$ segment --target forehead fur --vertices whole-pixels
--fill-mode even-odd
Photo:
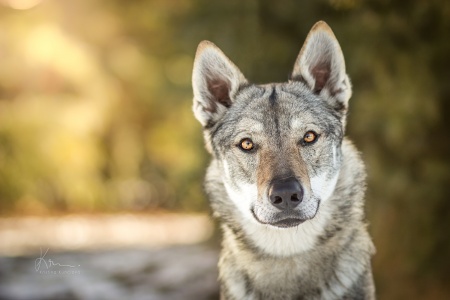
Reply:
[[[289,82],[269,85],[249,85],[239,91],[236,95],[233,106],[231,106],[220,121],[210,130],[212,139],[219,138],[223,143],[228,140],[240,130],[265,132],[264,134],[275,136],[279,136],[293,130],[301,130],[303,126],[313,123],[323,131],[335,135],[342,136],[343,125],[341,116],[325,101],[321,99],[316,95],[304,84],[300,82]]]

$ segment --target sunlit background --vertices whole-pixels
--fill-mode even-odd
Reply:
[[[379,299],[450,299],[450,117],[450,1],[436,0],[409,2],[397,0],[246,1],[170,0],[135,1],[69,0],[0,0],[0,255],[6,258],[34,255],[42,246],[56,251],[97,251],[135,247],[172,251],[171,246],[201,243],[216,252],[218,238],[208,217],[208,205],[202,191],[202,178],[209,158],[203,146],[201,127],[192,115],[191,71],[196,46],[203,38],[213,41],[238,65],[249,80],[260,83],[286,80],[307,33],[316,21],[323,19],[332,27],[342,47],[354,88],[347,133],[362,152],[369,173],[366,209],[371,233],[377,248],[373,264]],[[0,278],[7,279],[11,272],[0,271]]]

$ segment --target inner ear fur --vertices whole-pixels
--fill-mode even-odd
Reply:
[[[351,86],[350,81],[346,73],[345,62],[343,54],[339,44],[334,34],[329,26],[324,21],[319,21],[312,27],[296,60],[291,77],[292,81],[301,81],[308,85],[314,93],[321,95],[329,100],[333,106],[346,108],[351,94]]]
[[[209,41],[204,41],[199,44],[195,59],[192,80],[194,95],[194,114],[203,126],[209,125],[217,121],[232,104],[234,97],[240,86],[247,83],[245,78],[237,67],[225,55],[219,48]]]

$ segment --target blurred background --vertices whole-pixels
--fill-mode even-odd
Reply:
[[[217,295],[215,284],[218,235],[208,217],[208,205],[202,191],[202,179],[209,158],[203,146],[201,127],[192,115],[191,70],[196,47],[203,38],[213,41],[235,62],[250,81],[258,83],[286,80],[309,29],[317,20],[325,20],[333,29],[342,47],[354,89],[351,101],[347,134],[362,152],[369,173],[366,209],[371,233],[378,251],[373,262],[378,299],[450,299],[450,57],[450,1],[438,0],[408,2],[397,0],[244,1],[172,0],[125,1],[83,0],[0,0],[0,299],[48,299],[52,298],[113,299],[113,295],[135,299],[171,299],[214,299]],[[42,248],[49,248],[55,261],[83,261],[82,275],[66,276],[34,275],[34,261]],[[98,282],[98,290],[81,292],[73,287]],[[159,282],[162,287],[136,294],[138,287],[151,286]],[[175,294],[190,284],[194,294]],[[192,280],[193,268],[201,271],[197,281]],[[187,269],[182,278],[175,282],[174,276]],[[45,286],[47,294],[35,294]],[[127,264],[116,265],[126,256]],[[172,265],[160,265],[161,261],[170,261]]]

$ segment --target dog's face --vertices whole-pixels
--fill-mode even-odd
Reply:
[[[237,94],[235,103],[212,130],[207,132],[215,157],[221,162],[225,186],[230,197],[243,212],[250,212],[257,222],[282,227],[291,227],[314,217],[321,202],[328,198],[336,181],[340,165],[340,147],[342,136],[342,125],[339,115],[323,101],[298,83],[289,83],[270,86],[251,86],[243,89]]]
[[[343,137],[348,100],[351,94],[351,87],[345,71],[344,59],[338,43],[329,27],[322,21],[313,27],[296,61],[290,81],[286,83],[262,85],[250,85],[235,65],[211,42],[202,42],[197,52],[193,75],[194,101],[194,113],[203,126],[207,147],[222,168],[223,181],[229,197],[239,211],[249,220],[278,227],[293,227],[315,217],[321,204],[329,198],[336,184],[341,164],[341,143]]]

